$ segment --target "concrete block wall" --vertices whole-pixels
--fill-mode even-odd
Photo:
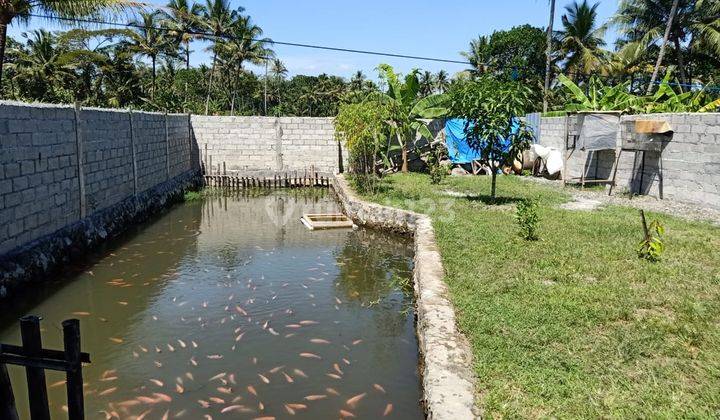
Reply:
[[[0,102],[0,255],[59,230],[99,211],[110,208],[126,199],[193,170],[192,148],[188,115],[167,115],[159,113],[132,112],[101,109],[80,109],[78,113],[73,106]]]
[[[632,121],[639,119],[666,120],[675,132],[661,153],[655,152],[646,152],[643,171],[642,152],[623,151],[619,160],[616,179],[618,192],[624,190],[720,209],[720,113],[678,113],[667,114],[628,115],[621,117],[621,126],[616,140],[620,146],[622,137],[631,135],[627,128],[632,126]],[[597,172],[598,177],[610,177],[616,155],[614,151],[603,151],[590,158],[584,151],[576,150],[568,162],[567,169],[570,176],[579,176],[585,169],[590,176]],[[541,119],[541,136],[538,143],[546,146],[553,147],[564,152],[565,126],[565,117],[549,117]]]
[[[302,171],[313,166],[318,171],[331,173],[338,171],[338,149],[332,118],[292,117],[197,116],[193,115],[191,121],[194,138],[200,150],[201,159],[208,165],[211,160],[214,170],[221,168],[224,161],[228,171],[250,172],[255,171]],[[343,158],[347,160],[347,152],[343,149]]]
[[[80,214],[79,198],[78,165],[75,132],[75,114],[73,109],[54,106],[43,106],[31,107],[9,103],[0,103],[0,183],[0,253],[40,236],[53,232],[78,218]]]

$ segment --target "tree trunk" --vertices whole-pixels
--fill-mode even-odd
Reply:
[[[152,63],[152,77],[151,96],[151,100],[154,100],[154,96],[156,84],[156,57],[152,55],[151,59]]]
[[[490,165],[491,171],[491,196],[494,200],[496,197],[496,186],[497,168],[494,168],[494,165]]]
[[[408,154],[407,145],[403,143],[402,148],[402,165],[401,170],[404,174],[408,172]]]
[[[0,99],[4,98],[3,97],[2,82],[4,60],[6,43],[7,23],[0,23]]]
[[[680,42],[677,36],[673,40],[676,50],[678,62],[680,80],[681,84],[685,84],[688,82],[687,77],[685,71],[685,66],[683,54],[681,48]],[[680,86],[680,91],[682,92],[684,91],[683,86]]]
[[[205,115],[208,115],[209,111],[209,104],[212,86],[213,78],[215,72],[216,58],[216,51],[217,50],[213,49],[213,59],[212,61],[211,72],[208,83],[208,90],[206,99],[205,110]]]
[[[555,4],[555,0],[550,0],[551,6],[549,24],[547,30],[547,37],[546,60],[545,79],[543,97],[543,112],[547,112],[548,106],[548,95],[550,86],[551,74],[552,36],[554,22]]]
[[[679,0],[674,0],[671,9],[660,50],[647,91],[647,95],[651,94],[656,80],[658,75],[660,64],[661,66],[665,51],[672,27],[673,22],[678,6]]]
[[[186,70],[189,70],[190,68],[190,39],[188,39],[184,42],[186,42]]]

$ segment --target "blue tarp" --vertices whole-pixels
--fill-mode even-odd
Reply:
[[[453,164],[466,164],[478,159],[480,157],[480,153],[471,148],[468,144],[464,131],[466,119],[448,119],[445,124],[446,144],[448,151],[449,158]],[[515,133],[519,127],[516,121],[512,129]],[[504,148],[506,151],[510,146],[509,141],[505,141]]]

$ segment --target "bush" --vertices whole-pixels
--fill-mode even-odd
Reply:
[[[516,217],[520,230],[520,236],[527,240],[538,240],[537,230],[537,226],[540,220],[537,212],[538,208],[538,204],[537,200],[531,199],[522,199],[517,204]]]
[[[427,164],[431,182],[433,184],[439,184],[447,175],[449,170],[447,166],[440,163],[441,161],[442,149],[439,147],[437,147],[428,153],[426,160],[426,164]]]

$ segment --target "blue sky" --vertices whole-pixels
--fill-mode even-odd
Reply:
[[[232,0],[234,6],[243,6],[256,23],[265,30],[265,35],[277,41],[293,42],[452,59],[462,59],[458,52],[466,49],[469,41],[479,35],[527,23],[542,27],[547,25],[549,6],[547,0],[516,0],[494,1],[470,0],[365,0],[361,1],[321,0],[292,1],[288,0]],[[385,61],[404,73],[414,67],[435,72],[442,68],[452,74],[465,68],[462,64],[450,64],[314,50],[285,46],[275,46],[276,55],[287,65],[291,75],[328,73],[348,77],[359,69],[374,79],[376,65]],[[41,21],[34,21],[26,27],[15,24],[10,28],[9,34],[17,38],[22,31],[35,28],[58,29],[54,25]],[[605,21],[616,11],[618,0],[602,0],[598,9],[601,22]],[[204,45],[196,42],[191,60],[194,65],[209,61],[208,54],[203,51]],[[558,0],[556,30],[560,25],[559,19],[569,1]],[[612,41],[613,33],[608,33],[608,41]],[[156,5],[164,2],[153,0]]]

